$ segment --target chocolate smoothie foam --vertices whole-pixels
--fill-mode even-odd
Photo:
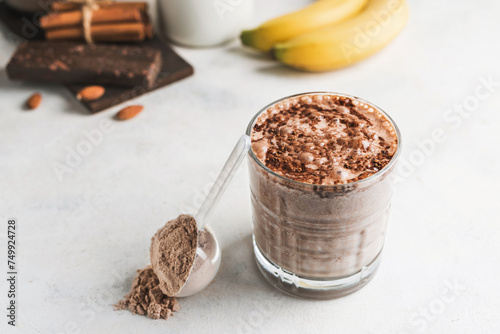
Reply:
[[[379,109],[363,100],[348,96],[326,93],[311,93],[288,98],[271,105],[255,118],[248,131],[252,141],[249,163],[256,254],[261,252],[265,260],[291,274],[307,279],[330,280],[353,275],[376,260],[383,247],[392,191],[387,176],[393,165],[392,161],[398,152],[398,133],[392,123]]]
[[[291,99],[267,109],[255,122],[251,135],[253,151],[266,167],[285,177],[302,182],[321,185],[342,184],[359,180],[370,176],[381,170],[391,159],[397,149],[397,136],[395,130],[387,119],[372,107],[356,100],[341,96],[315,95]]]

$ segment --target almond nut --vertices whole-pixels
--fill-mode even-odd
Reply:
[[[79,100],[88,101],[92,101],[98,99],[104,95],[105,91],[104,87],[100,86],[87,86],[81,90],[77,93],[76,98]]]
[[[40,104],[42,99],[42,95],[39,93],[34,93],[34,94],[30,96],[26,103],[28,109],[33,110],[37,108]]]
[[[116,116],[119,120],[127,120],[134,117],[138,114],[143,110],[143,106],[141,105],[132,105],[124,108],[119,111]]]

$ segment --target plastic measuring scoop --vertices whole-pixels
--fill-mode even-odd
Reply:
[[[213,211],[248,151],[251,145],[250,137],[245,134],[240,138],[213,185],[195,217],[198,229],[198,243],[195,258],[187,280],[175,296],[180,297],[190,296],[204,289],[213,280],[217,273],[220,265],[221,255],[220,248],[216,238],[212,230],[206,225]]]

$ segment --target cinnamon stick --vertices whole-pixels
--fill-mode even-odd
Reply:
[[[93,11],[91,24],[95,24],[117,22],[141,22],[142,18],[141,10],[134,8],[101,8]],[[79,9],[75,11],[63,12],[57,12],[49,14],[40,18],[40,26],[44,29],[50,29],[62,27],[74,26],[82,24],[82,13]]]
[[[91,35],[94,42],[136,42],[143,41],[148,33],[146,25],[142,23],[123,23],[119,24],[107,24],[91,25]],[[45,32],[45,36],[47,40],[80,40],[84,39],[84,32],[82,27],[66,27],[64,28],[53,29]]]
[[[147,39],[151,39],[154,37],[154,33],[153,26],[151,20],[149,16],[146,12],[143,12],[142,15],[142,22],[144,23],[145,27],[145,34]]]
[[[146,11],[149,5],[145,2],[120,2],[118,3],[107,3],[99,4],[100,8],[134,8],[142,11]],[[54,11],[61,11],[76,10],[80,9],[81,5],[76,3],[60,2],[53,2],[50,8]]]

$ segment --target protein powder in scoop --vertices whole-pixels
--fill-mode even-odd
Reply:
[[[217,273],[218,265],[213,265],[213,260],[219,256],[217,242],[210,229],[198,231],[196,221],[191,215],[181,215],[175,219],[169,221],[153,236],[150,249],[151,265],[139,271],[133,282],[130,293],[114,306],[116,310],[129,310],[135,314],[146,315],[153,319],[167,318],[180,308],[175,297],[190,295],[206,287]]]
[[[192,216],[186,215],[181,215],[175,219],[168,222],[153,236],[151,244],[150,253],[151,261],[153,269],[160,281],[160,287],[165,294],[171,296],[175,296],[181,289],[188,278],[195,259],[198,235],[197,225],[195,220]]]

